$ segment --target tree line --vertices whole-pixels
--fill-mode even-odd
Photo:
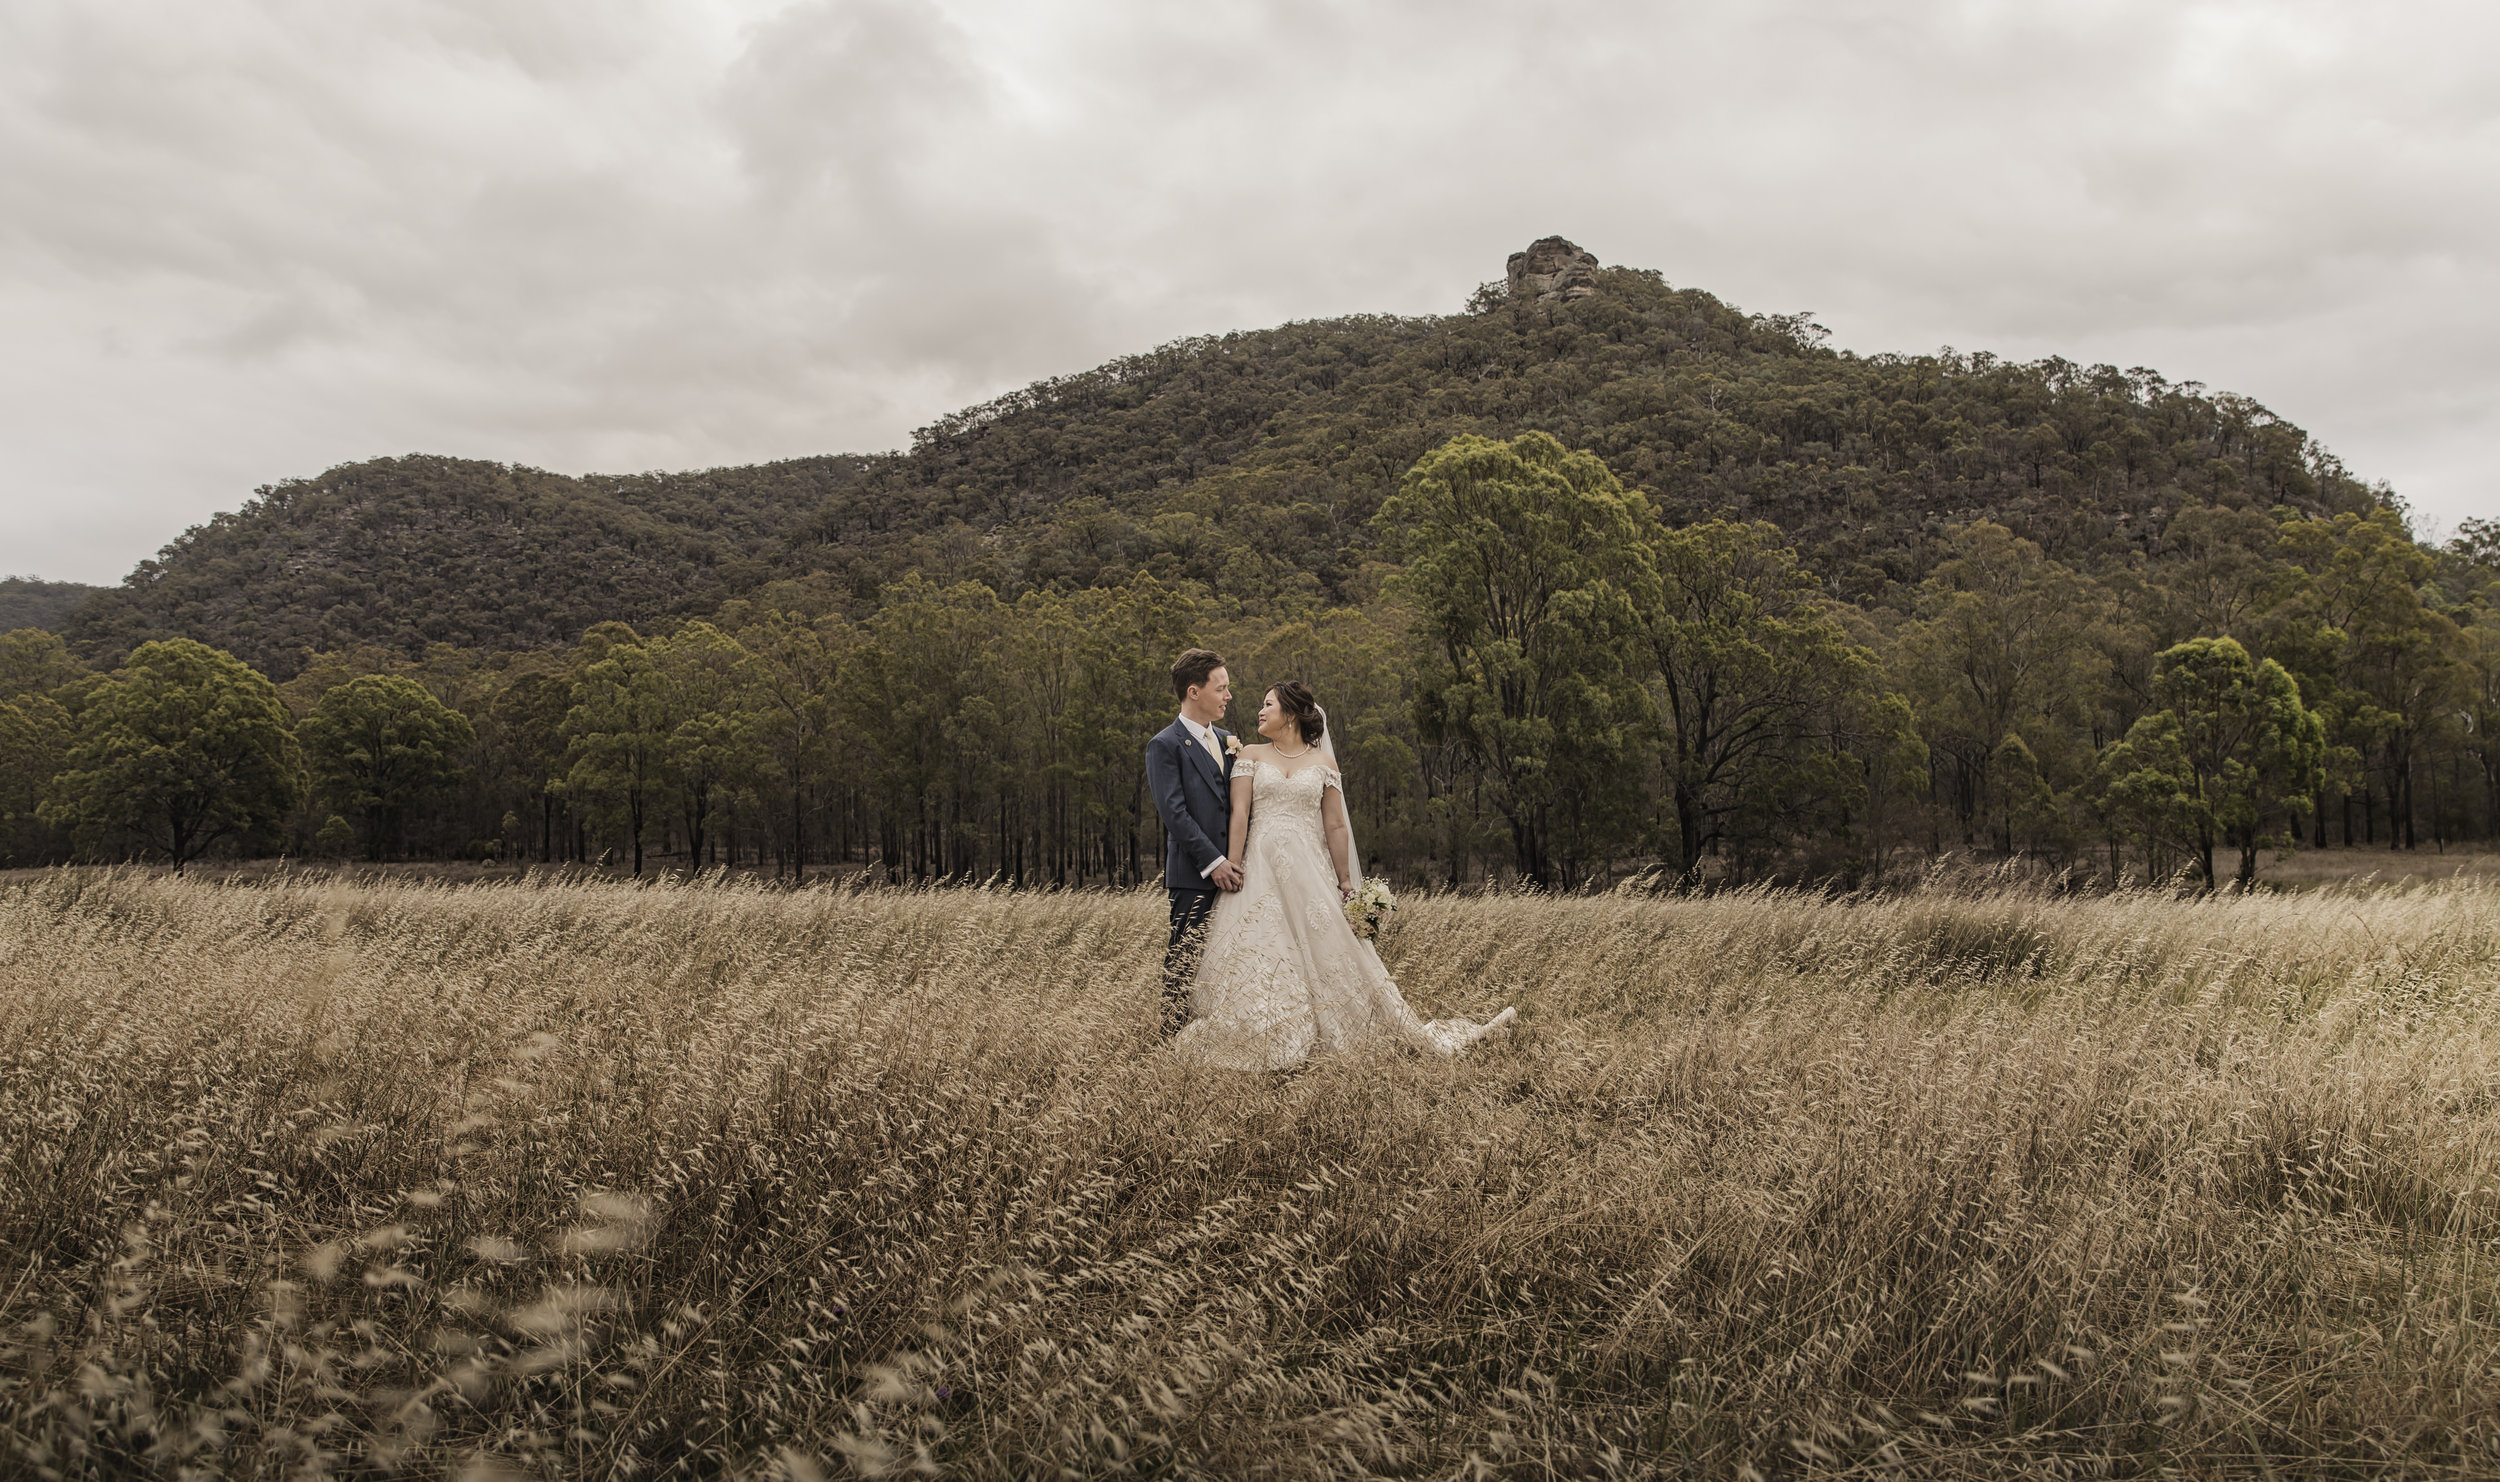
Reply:
[[[2442,550],[2416,543],[2393,501],[2327,515],[2276,502],[2229,480],[2164,515],[2144,548],[2067,562],[1993,519],[1947,526],[1924,580],[1843,602],[1772,523],[1686,514],[1623,482],[1601,457],[1533,431],[1506,440],[1462,433],[1415,459],[1369,521],[1378,556],[1366,601],[1247,600],[1212,583],[1139,569],[1112,583],[1021,590],[907,571],[863,607],[842,579],[776,581],[694,618],[592,625],[567,647],[505,653],[438,643],[417,657],[371,645],[318,653],[281,681],[195,638],[158,637],[94,667],[48,631],[0,635],[0,845],[10,863],[255,854],[569,862],[633,872],[730,866],[797,880],[829,870],[1059,885],[1145,881],[1161,851],[1140,753],[1174,707],[1163,674],[1174,651],[1205,643],[1230,660],[1245,724],[1267,683],[1304,678],[1327,705],[1374,867],[1411,879],[1576,886],[1640,873],[1666,880],[1877,879],[1943,853],[2017,854],[2111,878],[2253,879],[2271,850],[2334,843],[2413,848],[2492,836],[2500,804],[2500,529],[2474,522]]]

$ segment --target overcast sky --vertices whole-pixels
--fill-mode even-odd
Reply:
[[[1181,335],[1359,311],[1450,312],[1530,239],[1550,233],[1757,311],[1811,310],[1854,350],[1979,349],[2139,365],[2255,396],[2412,501],[2427,534],[2500,510],[2500,14],[2495,4],[1992,0],[1534,4],[1521,0],[1055,3],[1045,0],[5,0],[0,41],[0,571],[103,583],[257,485],[371,456],[428,450],[580,472],[690,467],[889,447],[958,405]]]

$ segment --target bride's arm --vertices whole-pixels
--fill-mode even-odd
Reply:
[[[1238,870],[1246,867],[1246,836],[1252,805],[1252,779],[1245,768],[1237,772],[1230,782],[1232,803],[1228,833],[1228,849],[1225,857]]]
[[[1336,870],[1341,895],[1350,897],[1352,893],[1353,870],[1350,855],[1350,832],[1341,789],[1332,785],[1325,788],[1322,795],[1322,813],[1330,856]]]

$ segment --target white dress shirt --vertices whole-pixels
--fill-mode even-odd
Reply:
[[[1215,761],[1219,777],[1224,779],[1224,786],[1229,787],[1228,768],[1220,745],[1212,727],[1202,725],[1183,713],[1178,719]],[[1202,878],[1211,878],[1214,871],[1225,864],[1226,857],[1220,852],[1215,860],[1201,871]]]

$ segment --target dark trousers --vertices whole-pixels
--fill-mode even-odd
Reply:
[[[1170,890],[1170,931],[1163,971],[1161,1034],[1167,1040],[1178,1034],[1190,1019],[1194,981],[1199,967],[1208,920],[1220,893],[1215,890]]]

